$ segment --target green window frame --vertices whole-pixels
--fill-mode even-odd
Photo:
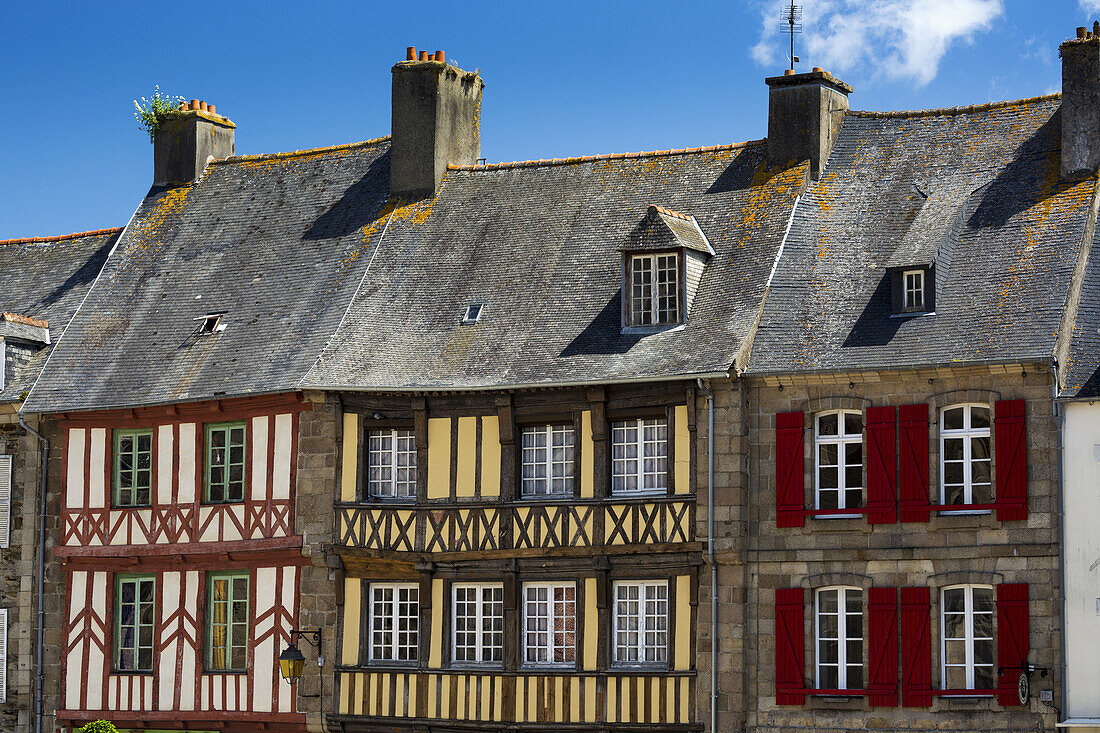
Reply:
[[[154,638],[156,614],[155,602],[156,576],[138,575],[120,575],[116,577],[115,618],[115,669],[120,672],[148,673],[153,671],[154,661]]]
[[[207,669],[214,671],[246,671],[250,622],[249,609],[249,595],[250,577],[248,572],[210,574],[207,589],[208,594],[206,623],[207,631]]]
[[[147,506],[151,505],[152,475],[153,430],[115,430],[114,435],[113,483],[114,487],[113,500],[115,507],[130,507]]]
[[[246,438],[245,422],[241,421],[205,425],[205,503],[231,503],[244,501]]]

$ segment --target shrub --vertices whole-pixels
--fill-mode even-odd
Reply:
[[[108,721],[104,720],[96,720],[84,726],[81,730],[82,733],[118,733],[118,730],[115,725]]]
[[[174,97],[162,94],[156,85],[152,99],[141,98],[140,103],[134,99],[135,117],[142,129],[148,133],[152,143],[156,131],[164,119],[181,115],[180,104],[184,101],[182,97]]]

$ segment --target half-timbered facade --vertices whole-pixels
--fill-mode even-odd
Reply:
[[[488,730],[561,724],[580,729],[627,725],[680,730],[697,727],[695,637],[702,546],[696,536],[696,398],[694,384],[673,384],[520,391],[491,395],[345,396],[336,550],[344,567],[335,719],[347,730],[385,729],[397,724]]]

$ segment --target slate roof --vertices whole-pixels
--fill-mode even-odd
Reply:
[[[1072,183],[1060,182],[1058,95],[1010,103],[914,113],[848,113],[821,180],[810,184],[799,206],[754,339],[749,373],[793,373],[817,370],[858,370],[995,361],[1050,359],[1097,184],[1095,179]],[[935,260],[935,315],[892,317],[887,267],[925,262]]]
[[[1069,399],[1100,399],[1100,229],[1094,235],[1083,272],[1082,286],[1070,337],[1070,342],[1065,364],[1060,365],[1061,388],[1059,396]]]
[[[612,380],[728,372],[755,318],[791,207],[805,180],[806,165],[769,172],[762,143],[450,170],[438,194],[418,202],[388,201],[388,139],[306,153],[232,158],[214,162],[200,181],[189,187],[150,191],[25,409],[40,412],[121,407],[308,388],[437,389]],[[717,253],[708,264],[685,327],[651,335],[622,335],[620,325],[621,254],[617,249],[653,203],[694,214]],[[225,332],[194,337],[195,318],[224,311]],[[461,325],[461,317],[470,302],[485,303],[479,324]]]
[[[665,250],[676,248],[690,249],[709,255],[716,254],[694,217],[651,204],[646,215],[628,235],[625,241],[620,245],[619,250],[625,252],[635,252]]]
[[[58,237],[17,239],[0,242],[0,312],[11,313],[48,322],[51,342],[56,343],[94,281],[121,229],[110,229]],[[50,347],[38,352],[33,359],[7,381],[0,395],[0,403],[17,401],[33,384],[50,352]],[[37,340],[41,337],[41,330],[34,326],[4,317],[2,321],[4,336]]]

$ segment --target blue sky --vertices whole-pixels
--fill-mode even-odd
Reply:
[[[238,153],[276,152],[356,141],[389,134],[389,69],[409,45],[445,53],[465,69],[480,69],[485,81],[482,133],[483,156],[496,161],[698,146],[762,138],[766,132],[766,77],[781,72],[786,63],[775,0],[651,2],[586,1],[419,3],[331,2],[115,3],[7,2],[0,13],[6,32],[0,48],[0,96],[6,103],[0,152],[7,175],[0,177],[0,238],[49,235],[125,224],[152,180],[152,147],[133,119],[132,99],[151,95],[154,85],[174,95],[208,100],[236,123]],[[1050,93],[1061,88],[1057,44],[1100,15],[1100,0],[803,0],[806,32],[797,39],[802,70],[821,65],[857,88],[850,98],[854,109],[910,109],[971,104]]]

